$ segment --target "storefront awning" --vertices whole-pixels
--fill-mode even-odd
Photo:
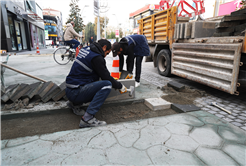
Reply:
[[[35,13],[29,10],[23,14],[28,16],[28,19],[31,19],[32,21],[43,22],[44,21],[43,18],[42,18]]]

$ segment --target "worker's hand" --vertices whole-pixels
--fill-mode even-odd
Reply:
[[[127,88],[122,84],[122,88],[119,90],[121,94],[126,93],[127,92]]]
[[[77,37],[74,38],[77,40]]]
[[[126,78],[127,79],[132,79],[133,78],[133,74],[129,73]]]

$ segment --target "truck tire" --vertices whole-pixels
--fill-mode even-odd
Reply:
[[[164,49],[160,51],[157,56],[157,68],[160,75],[165,76],[170,76],[171,74],[171,58],[170,54],[171,55],[169,50],[168,49]]]

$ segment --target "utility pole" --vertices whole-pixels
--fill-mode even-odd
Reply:
[[[105,13],[104,18],[104,25],[105,39],[107,38],[106,27],[107,29],[106,20],[106,14],[110,8],[108,5],[108,0],[102,0],[100,4],[100,11],[101,13]]]

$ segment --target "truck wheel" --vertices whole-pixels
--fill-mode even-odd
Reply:
[[[170,51],[166,49],[164,49],[160,51],[157,57],[157,68],[160,75],[166,76],[170,76],[171,74],[171,62]]]

